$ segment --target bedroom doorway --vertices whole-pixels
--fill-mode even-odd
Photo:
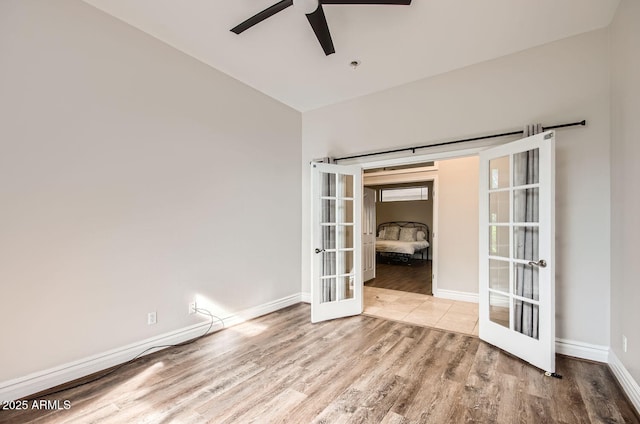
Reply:
[[[366,260],[375,264],[375,273],[365,271],[363,281],[366,286],[426,295],[434,295],[433,286],[437,272],[437,244],[435,236],[438,232],[438,164],[432,161],[413,165],[365,170],[363,180],[365,192],[365,210],[363,230],[367,225],[367,220],[374,234],[368,237],[373,240],[373,246],[369,249],[364,248]],[[398,231],[397,238],[387,230],[396,230],[396,226]],[[368,236],[364,233],[363,240]]]
[[[439,244],[446,241],[440,240],[439,217],[441,210],[442,191],[449,187],[449,191],[445,196],[444,220],[451,235],[451,197],[461,197],[455,186],[466,185],[473,187],[473,200],[477,196],[477,170],[468,170],[476,179],[470,182],[452,175],[455,162],[459,168],[465,168],[465,161],[477,159],[475,155],[470,158],[453,158],[449,160],[423,162],[411,164],[370,169],[366,165],[363,180],[364,188],[375,189],[377,203],[376,230],[379,241],[381,228],[388,223],[402,225],[408,221],[428,225],[428,249],[411,254],[377,254],[375,279],[364,279],[364,313],[370,315],[463,333],[478,335],[478,306],[474,299],[456,297],[450,290],[438,291]],[[391,202],[380,202],[383,190],[406,189],[424,189],[426,197],[422,200]],[[452,242],[450,236],[446,244],[448,255],[444,260],[451,277],[451,264],[455,260],[451,253]],[[474,227],[473,233],[477,232],[477,219],[476,212],[469,211],[469,219]],[[471,256],[475,258],[477,251],[476,243],[468,240],[475,250]],[[441,186],[440,173],[443,178]]]

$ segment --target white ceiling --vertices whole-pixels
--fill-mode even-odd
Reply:
[[[300,111],[305,111],[353,98],[498,57],[574,35],[607,26],[615,13],[619,0],[413,0],[411,6],[325,5],[324,9],[335,47],[336,53],[326,57],[305,17],[292,6],[238,35],[230,32],[231,28],[279,0],[83,0],[98,8],[278,100]],[[355,70],[348,66],[352,60],[361,60],[361,65]]]

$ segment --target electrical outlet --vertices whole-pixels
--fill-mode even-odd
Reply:
[[[624,334],[622,337],[623,352],[624,351],[626,354],[627,350],[627,338]]]
[[[197,309],[197,305],[195,301],[189,303],[188,313],[189,315],[194,314],[196,313]]]
[[[148,313],[148,325],[153,325],[157,323],[157,316],[156,311],[154,311]]]

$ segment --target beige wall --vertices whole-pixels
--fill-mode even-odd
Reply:
[[[338,157],[358,153],[424,144],[467,136],[511,130],[526,123],[539,122],[548,125],[587,119],[588,127],[557,131],[556,203],[557,337],[598,345],[609,345],[609,242],[609,93],[608,34],[605,29],[588,33],[353,100],[303,113],[303,160],[302,291],[308,293],[310,270],[309,213],[310,195],[307,189],[309,177],[308,162],[314,158],[328,156]],[[438,252],[443,259],[450,256],[452,250],[477,248],[477,236],[460,229],[461,238]],[[439,284],[437,288],[465,291],[477,291],[477,285],[447,277],[445,269],[440,269],[440,278],[451,283]],[[476,262],[458,262],[455,267],[470,276],[478,271]],[[460,190],[477,191],[477,186],[465,187],[461,183]]]
[[[382,202],[378,201],[376,204],[376,219],[378,225],[382,223],[396,221],[408,221],[424,223],[428,225],[430,229],[434,226],[432,224],[433,218],[433,182],[430,181],[417,183],[374,186],[378,191],[379,195],[379,189],[408,186],[428,186],[428,200],[392,202]]]
[[[439,162],[438,232],[436,236],[438,245],[438,262],[437,289],[471,293],[478,293],[478,261],[479,213],[478,204],[479,200],[478,189],[479,162],[478,156],[443,161]]]
[[[640,288],[639,282],[640,270],[640,198],[637,193],[640,182],[640,169],[638,162],[640,155],[640,128],[638,122],[640,113],[640,2],[631,0],[622,0],[611,27],[611,100],[612,104],[611,163],[611,305],[611,348],[638,384],[640,380]],[[622,346],[622,335],[628,338],[628,351],[624,352]]]
[[[198,293],[215,314],[224,315],[300,293],[300,230],[301,226],[300,163],[301,114],[80,1],[1,0],[0,7],[0,321],[3,330],[0,352],[0,383],[203,321],[187,314],[189,301]],[[156,310],[158,324],[147,326],[147,312]]]
[[[378,224],[396,221],[407,221],[425,223],[432,229],[432,201],[423,200],[421,201],[384,202],[378,202],[376,206],[376,215]]]

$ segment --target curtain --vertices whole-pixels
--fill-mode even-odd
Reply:
[[[514,155],[513,161],[514,171],[514,186],[539,183],[539,151],[536,149]],[[514,222],[527,223],[539,222],[538,212],[539,208],[538,190],[533,188],[514,190]],[[517,241],[515,248],[515,257],[529,261],[538,261],[538,227],[519,226],[514,228],[514,237]],[[515,330],[533,338],[538,338],[539,307],[531,303],[515,300]],[[516,282],[515,286],[516,294],[525,298],[538,299],[538,271],[536,267],[528,265],[514,264],[516,268]],[[523,134],[525,138],[539,133],[543,130],[540,124],[526,125]]]

